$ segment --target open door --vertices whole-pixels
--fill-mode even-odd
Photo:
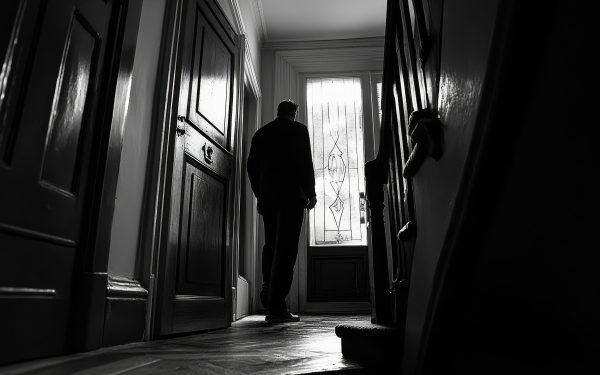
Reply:
[[[178,58],[178,114],[171,128],[175,133],[170,209],[167,242],[161,254],[158,287],[158,335],[226,327],[231,321],[231,272],[232,267],[231,244],[231,185],[233,168],[232,137],[236,115],[239,67],[237,37],[214,0],[191,0],[181,2],[180,54]]]
[[[90,206],[91,180],[98,172],[93,161],[106,151],[100,143],[105,130],[102,125],[105,97],[112,97],[110,67],[112,48],[118,23],[112,20],[119,6],[113,1],[96,0],[26,1],[14,0],[0,3],[0,167],[0,330],[1,334],[0,363],[64,353],[69,346],[67,339],[79,336],[82,332],[68,332],[74,301],[72,288],[82,270],[82,255],[91,250],[86,248],[86,229],[97,214]]]
[[[304,227],[307,234],[308,246],[299,252],[299,310],[305,312],[369,312],[370,308],[364,168],[367,147],[373,140],[369,138],[373,125],[370,114],[372,105],[371,85],[372,75],[355,73],[343,75],[312,74],[305,79],[306,121],[311,139],[313,163],[315,170],[317,205],[310,212]]]

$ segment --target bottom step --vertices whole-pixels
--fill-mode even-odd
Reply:
[[[403,338],[401,328],[368,323],[353,323],[351,324],[341,324],[336,326],[335,331],[336,335],[341,338],[342,350],[344,357],[366,364],[370,366],[375,365],[378,367],[395,368],[400,369],[400,360],[402,356]]]

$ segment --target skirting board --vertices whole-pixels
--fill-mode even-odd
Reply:
[[[140,341],[143,339],[147,309],[148,294],[147,290],[143,288],[137,280],[114,276],[109,276],[105,309],[105,317],[103,341],[103,346],[108,346]]]

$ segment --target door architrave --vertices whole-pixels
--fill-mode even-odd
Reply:
[[[112,70],[109,74],[112,81],[105,95],[102,139],[97,142],[100,144],[98,156],[92,162],[96,163],[96,173],[89,182],[95,187],[91,191],[88,209],[91,213],[85,232],[85,253],[80,256],[78,263],[81,268],[76,270],[73,294],[73,300],[77,302],[74,308],[71,330],[74,334],[72,348],[77,351],[98,349],[103,346],[103,340],[105,324],[105,307],[108,285],[108,266],[112,226],[115,208],[116,194],[130,91],[138,32],[142,8],[142,0],[120,0],[120,10],[115,10],[114,14],[119,25],[111,43],[113,43]]]

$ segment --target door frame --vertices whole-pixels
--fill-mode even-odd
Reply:
[[[160,258],[167,251],[170,227],[171,193],[175,158],[177,117],[179,109],[180,74],[184,40],[184,24],[186,0],[167,0],[163,25],[155,102],[148,159],[148,167],[145,187],[140,241],[141,246],[140,260],[137,267],[142,283],[148,290],[148,302],[144,340],[159,338],[160,316],[162,305],[158,291],[158,281],[161,269]],[[241,72],[244,65],[237,61],[238,65],[236,83],[238,93],[235,98],[234,111],[231,115],[233,119],[230,136],[227,144],[234,156],[234,169],[236,163],[239,116],[239,91],[243,84]],[[227,204],[226,234],[227,252],[226,262],[232,263],[232,254],[237,242],[234,229],[237,218],[235,204]],[[235,202],[238,198],[235,189],[235,173],[230,180],[226,198],[228,202]],[[231,263],[225,269],[226,285],[231,286]],[[217,0],[207,0],[214,8],[222,9]],[[231,304],[231,287],[225,292]],[[228,325],[232,321],[231,309],[229,305]],[[231,28],[235,30],[229,21],[224,17]]]
[[[91,214],[83,221],[81,248],[77,257],[73,280],[71,323],[69,329],[71,338],[70,351],[87,351],[102,347],[105,325],[105,307],[108,285],[108,265],[113,217],[115,209],[116,194],[124,135],[124,130],[128,108],[127,103],[130,94],[135,52],[142,7],[142,0],[115,0],[113,15],[116,26],[114,35],[109,36],[112,50],[112,55],[108,75],[109,83],[100,104],[104,109],[103,118],[98,125],[103,128],[96,143],[97,153],[90,161],[93,173],[89,178],[91,187],[86,209]]]
[[[244,154],[242,144],[248,140],[261,125],[261,111],[262,99],[260,87],[254,67],[247,38],[245,38],[243,30],[240,36],[240,55],[243,61],[240,65],[243,69],[240,76],[241,86],[239,94],[238,126],[236,134],[235,161],[235,207],[234,236],[236,240],[233,252],[232,286],[233,292],[232,310],[233,322],[243,317],[237,310],[237,301],[240,292],[239,283],[247,283],[248,288],[249,314],[255,313],[255,284],[261,279],[257,277],[256,258],[258,243],[258,215],[256,207],[256,200],[251,190],[247,190],[247,196],[241,196],[241,185],[248,183],[246,171],[239,168],[243,163]],[[240,228],[243,203],[252,200],[251,247],[245,253],[247,259],[240,260],[240,250],[242,235]],[[252,96],[253,103],[248,114],[249,119],[244,118],[243,106],[245,99],[246,89]],[[247,280],[239,275],[239,261],[247,262],[249,274]]]
[[[264,66],[273,66],[272,74],[263,74],[265,104],[263,108],[263,117],[270,118],[276,111],[277,105],[281,100],[290,99],[294,100],[298,103],[302,103],[299,98],[301,94],[300,79],[301,74],[321,73],[338,74],[361,72],[379,72],[383,71],[384,45],[384,37],[318,41],[301,41],[265,42],[262,49],[263,53],[262,58]],[[291,311],[299,311],[299,296],[298,263],[296,263],[292,285],[286,300]],[[257,256],[263,255],[259,245],[257,249]],[[305,237],[305,223],[300,234]],[[260,284],[254,291],[260,290]],[[299,246],[304,246],[301,239]],[[256,266],[261,269],[260,263]]]
[[[300,73],[298,83],[298,102],[303,110],[299,111],[298,121],[307,124],[306,111],[306,83],[309,78],[360,78],[363,106],[363,142],[365,163],[369,160],[373,159],[377,140],[375,136],[376,132],[375,113],[372,107],[373,95],[372,84],[374,80],[381,77],[381,71],[349,71],[345,72],[317,73]],[[297,267],[294,270],[294,282],[296,282],[298,311],[313,313],[321,312],[334,313],[371,313],[371,302],[308,302],[307,298],[308,280],[307,275],[309,266],[307,260],[309,244],[308,229],[310,213],[306,211],[300,235]],[[369,247],[370,236],[368,240],[364,247]],[[353,245],[351,247],[361,247]]]

